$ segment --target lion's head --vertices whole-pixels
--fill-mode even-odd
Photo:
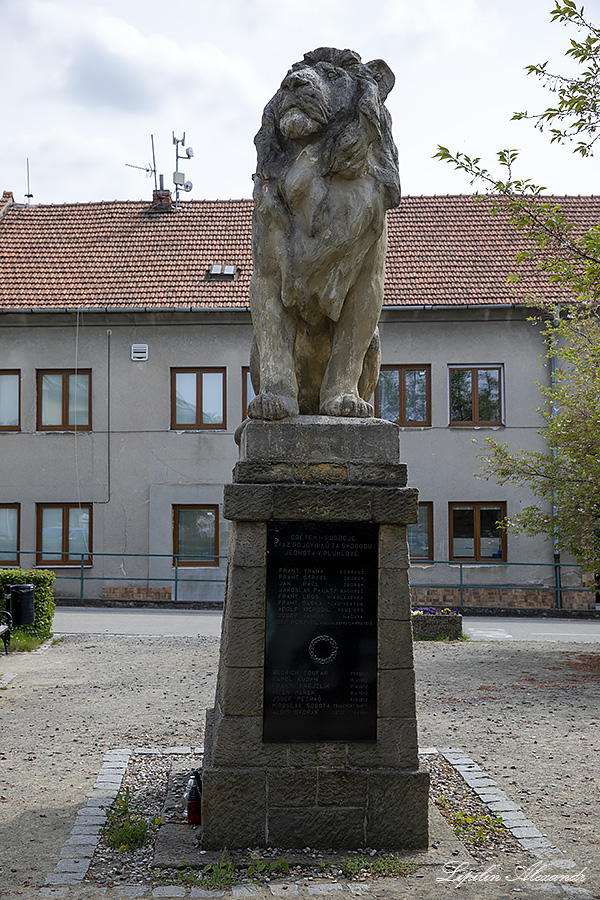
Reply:
[[[397,166],[397,151],[392,138],[390,117],[384,102],[395,81],[394,75],[384,61],[376,60],[363,64],[358,54],[353,51],[321,48],[304,55],[303,61],[294,64],[284,79],[279,90],[265,109],[261,127],[255,139],[257,150],[257,179],[264,181],[278,180],[301,147],[318,141],[320,175],[324,177],[338,176],[350,179],[359,177],[367,172],[372,173],[387,192],[387,208],[399,203],[399,184]]]

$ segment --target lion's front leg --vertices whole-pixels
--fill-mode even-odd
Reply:
[[[379,242],[368,255],[360,277],[348,293],[338,322],[332,325],[331,353],[321,390],[320,411],[322,415],[366,418],[374,415],[373,405],[360,396],[359,385],[363,371],[366,355],[372,344],[381,312],[383,289],[382,265],[377,265],[377,256],[385,253],[385,242]]]
[[[253,276],[250,288],[250,303],[259,359],[259,393],[248,405],[248,416],[255,419],[276,420],[299,414],[298,389],[295,371],[294,350],[297,328],[297,316],[295,312],[285,309],[281,302],[279,286],[267,277]]]

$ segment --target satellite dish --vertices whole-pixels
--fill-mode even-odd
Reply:
[[[187,147],[185,151],[188,158],[192,158],[194,155],[194,151],[192,147]]]
[[[186,181],[183,185],[183,189],[187,192],[191,191],[193,187],[193,183],[190,181]]]

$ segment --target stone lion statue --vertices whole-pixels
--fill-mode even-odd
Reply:
[[[386,210],[397,205],[400,199],[397,152],[391,133],[391,120],[384,102],[396,79],[385,62],[377,60],[364,64],[354,51],[320,47],[292,66],[272,100],[267,104],[255,143],[257,148],[252,243],[254,264],[249,296],[255,334],[250,363],[252,382],[256,396],[247,407],[250,418],[274,420],[297,414],[362,417],[374,415],[369,401],[377,382],[380,359],[378,323],[382,305],[386,240]]]

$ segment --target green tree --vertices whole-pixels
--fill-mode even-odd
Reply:
[[[499,176],[484,167],[480,159],[439,146],[436,156],[468,174],[472,183],[484,185],[481,201],[488,204],[492,215],[504,215],[523,236],[523,249],[515,260],[520,265],[533,265],[539,270],[542,287],[544,278],[564,292],[564,303],[548,302],[543,292],[530,298],[531,305],[538,308],[548,358],[552,361],[552,387],[539,386],[544,399],[539,410],[545,425],[541,430],[547,449],[543,452],[511,450],[508,445],[488,438],[477,452],[483,464],[479,474],[500,484],[508,482],[529,487],[537,501],[506,521],[508,531],[522,531],[533,536],[541,534],[554,541],[556,549],[568,551],[591,573],[600,573],[600,327],[598,313],[600,301],[600,226],[586,228],[569,220],[555,199],[544,196],[544,189],[529,178],[516,178],[513,171],[519,155],[515,149],[498,152]],[[566,55],[578,62],[578,74],[572,77],[550,74],[547,63],[527,67],[528,72],[539,77],[556,96],[556,103],[539,114],[515,113],[513,119],[532,119],[539,129],[549,129],[551,142],[574,142],[574,152],[590,157],[600,136],[600,28],[587,20],[583,9],[570,0],[555,3],[551,19],[576,28],[577,38],[571,38]],[[520,279],[518,266],[512,281]]]

